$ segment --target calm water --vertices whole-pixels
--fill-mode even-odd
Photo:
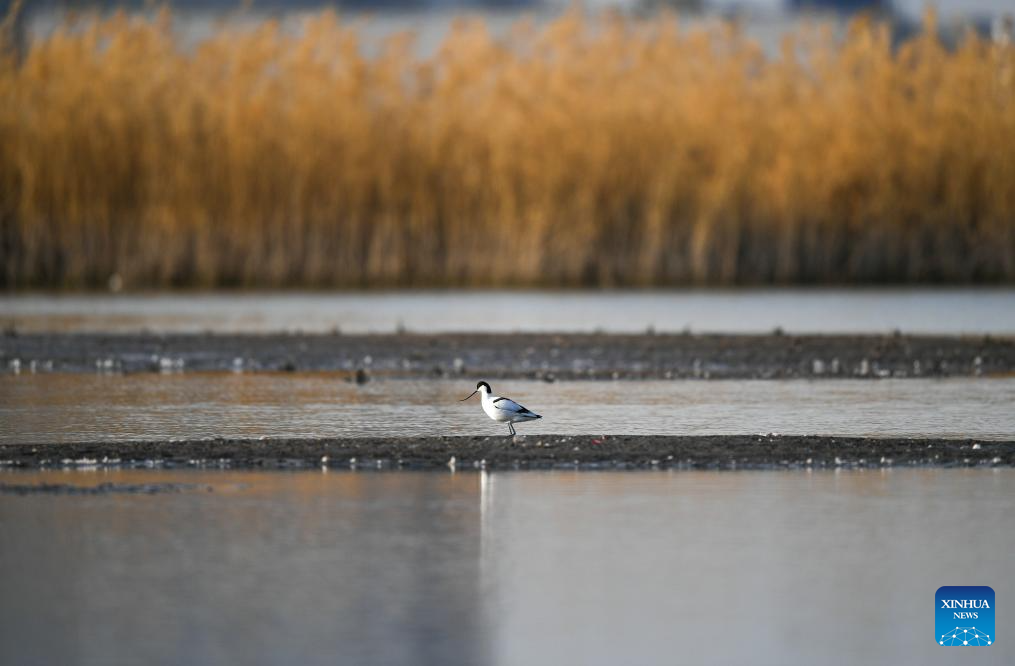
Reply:
[[[1004,610],[1015,597],[1011,560],[1015,547],[1015,470],[1000,469],[823,472],[459,473],[352,473],[132,472],[0,473],[2,483],[200,483],[195,491],[145,496],[0,496],[0,664],[435,664],[890,664],[1015,664],[1012,614],[999,610],[996,645],[960,653],[934,643],[934,592],[941,585],[991,585]]]
[[[475,387],[470,381],[375,381],[359,387],[331,374],[228,374],[130,375],[72,374],[0,375],[0,443],[227,437],[400,436],[458,434],[503,434],[507,427],[493,423],[481,411],[477,397],[466,403],[457,402]],[[954,378],[950,379],[649,381],[639,382],[494,382],[495,391],[512,396],[545,418],[518,426],[522,434],[727,434],[754,433],[961,437],[1015,439],[1015,378]]]
[[[591,291],[569,292],[444,291],[325,293],[213,293],[117,295],[0,295],[0,324],[24,331],[78,331],[253,332],[284,331],[325,332],[337,329],[348,333],[391,332],[401,327],[418,332],[472,331],[642,332],[651,326],[659,331],[765,333],[779,327],[794,333],[883,333],[896,330],[912,333],[972,333],[1015,334],[1015,289],[791,289],[711,290],[669,291]]]

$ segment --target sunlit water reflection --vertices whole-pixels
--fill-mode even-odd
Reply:
[[[1015,641],[1003,638],[969,656],[934,644],[934,591],[943,584],[992,585],[999,600],[1015,598],[1010,558],[1015,548],[1015,470],[893,470],[841,472],[425,473],[134,471],[0,473],[0,484],[190,483],[201,490],[158,495],[0,495],[0,664],[393,664],[854,664],[1014,663]],[[999,611],[998,634],[1012,626]]]
[[[0,443],[228,437],[309,437],[504,434],[508,429],[487,419],[476,399],[459,403],[474,387],[473,380],[375,381],[359,387],[334,374],[273,374],[241,374],[117,375],[53,374],[0,376]],[[562,382],[515,381],[493,382],[494,390],[515,398],[545,418],[518,426],[520,433],[593,434],[747,434],[760,433],[1015,439],[1015,378],[954,378],[882,380],[777,380]]]

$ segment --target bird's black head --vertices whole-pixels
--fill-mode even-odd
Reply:
[[[482,391],[485,387],[487,393],[490,393],[491,391],[489,384],[483,381],[477,382],[476,389],[470,395],[460,401],[467,400],[477,393]]]

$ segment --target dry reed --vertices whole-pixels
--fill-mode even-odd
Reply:
[[[247,31],[225,26],[194,48],[182,46],[165,12],[153,20],[122,15],[70,24],[0,63],[0,284],[8,286],[101,286],[115,273],[129,286],[644,285],[851,282],[1013,282],[1015,271],[1015,47],[968,36],[954,49],[943,48],[931,30],[895,47],[885,26],[860,21],[839,40],[826,28],[804,29],[787,38],[781,56],[769,57],[732,27],[684,32],[672,17],[649,22],[567,15],[540,29],[521,23],[504,39],[494,39],[480,23],[460,23],[433,56],[419,57],[407,39],[392,39],[380,55],[364,57],[357,32],[324,11],[291,35],[271,21]]]

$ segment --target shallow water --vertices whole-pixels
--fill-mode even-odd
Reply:
[[[9,664],[552,664],[765,663],[779,664],[1014,663],[1011,614],[998,612],[997,644],[966,654],[934,644],[934,592],[941,585],[991,585],[1002,605],[1015,596],[1010,554],[1015,550],[1015,470],[895,470],[839,472],[425,473],[139,471],[0,473],[0,483],[131,484],[186,483],[197,490],[153,495],[0,495],[0,663]]]
[[[375,381],[359,387],[331,374],[193,374],[169,375],[38,374],[0,376],[0,443],[231,437],[323,437],[506,434],[507,427],[490,421],[482,412],[476,396],[464,403],[457,402],[474,388],[470,381]],[[567,382],[509,381],[493,383],[495,391],[515,398],[545,418],[517,426],[521,434],[753,434],[760,433],[1015,439],[1015,378],[952,378],[946,379],[822,380],[772,380]]]
[[[347,333],[391,332],[401,327],[415,332],[503,332],[507,331],[610,332],[678,331],[744,333],[767,333],[778,327],[797,333],[886,333],[897,329],[907,333],[948,334],[1015,334],[1015,289],[783,289],[644,291],[409,291],[329,293],[267,292],[160,293],[129,295],[53,295],[37,294],[0,296],[0,324],[26,331],[136,332],[144,329],[167,332],[259,332],[280,331],[327,332],[338,329]]]

